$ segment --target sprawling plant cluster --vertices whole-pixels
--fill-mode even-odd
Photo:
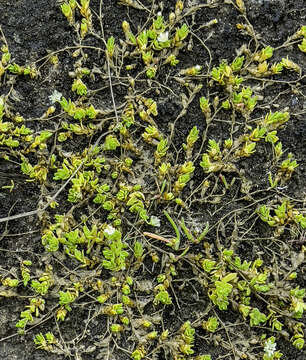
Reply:
[[[75,36],[75,45],[55,52],[31,65],[15,64],[4,37],[1,49],[0,76],[3,82],[13,79],[39,81],[41,75],[38,65],[42,60],[51,71],[61,67],[61,52],[70,51],[74,71],[69,72],[71,91],[64,96],[59,88],[49,95],[51,104],[39,119],[27,119],[15,111],[10,102],[11,92],[0,96],[0,142],[2,159],[19,165],[21,174],[41,188],[40,209],[22,215],[39,215],[41,227],[41,243],[46,254],[45,267],[41,269],[29,259],[21,259],[17,273],[1,272],[1,295],[21,291],[29,298],[16,325],[19,334],[34,333],[35,347],[52,353],[69,355],[66,344],[74,340],[61,336],[59,329],[82,309],[87,311],[86,327],[99,322],[104,324],[99,343],[83,335],[91,345],[87,352],[99,351],[107,360],[110,353],[136,360],[147,359],[206,360],[226,357],[270,360],[282,357],[276,343],[283,338],[300,351],[304,348],[305,290],[296,285],[306,249],[302,242],[294,249],[290,244],[305,235],[306,221],[303,201],[287,196],[285,192],[299,167],[298,156],[285,149],[281,140],[291,116],[287,108],[274,109],[270,104],[261,106],[265,84],[275,85],[280,77],[293,76],[297,85],[302,75],[302,68],[288,57],[280,57],[277,63],[272,60],[278,49],[262,45],[248,19],[243,1],[237,0],[235,6],[245,23],[237,24],[237,30],[252,39],[255,45],[243,45],[231,60],[198,64],[181,67],[181,56],[196,41],[211,55],[210,50],[195,33],[190,20],[203,5],[188,7],[178,0],[167,18],[160,9],[153,7],[149,19],[141,29],[126,20],[122,21],[122,38],[105,37],[102,15],[93,11],[89,0],[65,0],[58,9],[67,19]],[[243,169],[242,163],[250,164],[260,154],[269,167],[259,189],[254,174]],[[160,109],[166,95],[175,98],[178,114],[171,114],[167,125]],[[283,49],[297,43],[296,49],[305,52],[305,25],[283,44]],[[186,122],[187,133],[182,135],[180,123],[194,104],[198,110],[197,123]],[[91,68],[88,61],[91,52],[103,55],[103,66]],[[248,243],[266,249],[256,254],[240,252],[241,245]],[[119,1],[124,5],[145,11],[138,1]],[[118,97],[115,90],[118,83],[127,90],[123,97]],[[54,317],[40,331],[39,324],[44,324],[48,310]],[[106,91],[110,95],[106,103],[99,101],[99,95]],[[235,333],[239,322],[249,336]],[[216,132],[216,125],[225,122],[226,132]],[[226,316],[230,310],[236,314],[236,320],[231,323]],[[13,180],[3,190],[13,192],[15,184]],[[92,85],[96,79],[104,85],[99,90]],[[292,254],[285,261],[282,256],[289,248]],[[175,93],[168,81],[168,76],[180,93]],[[205,26],[214,28],[218,21],[214,19]],[[87,39],[95,39],[97,45],[88,45]],[[187,319],[183,307],[191,309]],[[44,124],[36,131],[35,122]],[[176,321],[166,320],[173,315]],[[17,216],[2,219],[8,221]]]

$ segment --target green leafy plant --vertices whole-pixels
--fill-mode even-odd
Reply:
[[[282,357],[282,353],[276,351],[276,346],[275,337],[272,336],[267,339],[264,344],[264,354],[262,359],[265,360],[269,360],[278,359]]]
[[[72,85],[72,91],[76,92],[79,95],[86,95],[87,93],[87,87],[83,82],[81,79],[75,79]]]
[[[214,333],[217,329],[219,325],[219,323],[216,317],[210,317],[207,321],[203,322],[202,321],[202,326],[204,330]]]
[[[293,160],[293,154],[291,153],[289,153],[286,160],[284,160],[281,164],[279,168],[279,172],[280,176],[285,178],[286,180],[290,179],[295,170],[299,165],[297,164],[296,160]]]
[[[263,205],[257,209],[257,213],[262,221],[266,222],[269,226],[273,227],[282,226],[289,224],[300,224],[302,228],[305,228],[305,217],[300,213],[292,206],[288,200],[284,200],[281,204],[274,208]],[[274,211],[274,215],[271,214],[272,211]]]
[[[256,53],[254,57],[254,60],[260,62],[260,63],[265,61],[273,56],[273,51],[274,49],[270,46],[266,46],[268,47],[263,48],[260,52]]]
[[[155,287],[155,291],[157,292],[154,298],[154,304],[157,305],[160,303],[164,305],[170,305],[172,304],[172,300],[168,292],[165,288],[164,285],[161,284]]]
[[[70,2],[65,2],[61,5],[61,9],[63,14],[67,19],[69,22],[69,23],[73,24],[74,22],[73,12],[72,8],[70,4]]]
[[[106,52],[109,59],[111,59],[113,57],[115,49],[115,39],[113,36],[111,37],[107,40],[106,48]]]
[[[253,308],[249,314],[250,320],[250,326],[257,326],[266,322],[267,320],[267,319],[266,315],[260,312],[257,308]]]
[[[41,333],[37,334],[34,338],[34,342],[36,346],[37,349],[41,349],[47,351],[52,351],[53,349],[53,344],[54,346],[57,342],[57,340],[53,334],[54,333],[48,332],[44,335]]]
[[[118,271],[126,269],[126,261],[125,259],[129,256],[128,252],[124,250],[127,246],[121,241],[121,232],[109,225],[104,231],[104,235],[108,242],[107,245],[103,251],[103,255],[105,259],[102,263],[103,267],[109,270],[114,271]]]
[[[236,273],[232,273],[227,275],[221,280],[222,281],[216,280],[214,284],[215,287],[209,290],[208,295],[212,302],[216,305],[217,305],[220,310],[226,310],[229,304],[229,297],[232,291],[233,287],[229,282],[235,280],[237,276],[237,274]]]
[[[196,142],[199,138],[199,131],[197,127],[195,125],[190,131],[188,135],[186,140],[186,144],[183,144],[183,148],[186,152],[186,155],[187,159],[191,158],[192,153],[194,146]]]
[[[103,150],[112,151],[116,150],[120,145],[120,143],[116,137],[112,135],[108,135],[105,139],[104,145],[103,146]]]

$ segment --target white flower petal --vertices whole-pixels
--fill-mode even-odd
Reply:
[[[61,100],[62,96],[62,93],[58,91],[55,89],[51,95],[49,97],[50,102],[52,103],[56,103],[56,102]]]
[[[115,230],[115,228],[110,225],[109,225],[105,228],[104,232],[109,235],[110,235],[110,236],[114,234]]]
[[[168,37],[169,33],[167,30],[166,32],[162,33],[161,32],[157,38],[158,42],[164,42],[168,41]]]
[[[273,343],[270,339],[266,341],[264,348],[265,353],[270,357],[273,355],[276,350],[276,343]]]
[[[160,227],[160,219],[156,216],[152,215],[150,219],[150,222],[152,226],[156,227]]]

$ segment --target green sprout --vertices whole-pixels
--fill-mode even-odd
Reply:
[[[277,134],[277,131],[271,131],[267,133],[265,137],[265,141],[271,143],[271,144],[275,144],[279,139],[276,134]]]
[[[80,34],[82,39],[85,37],[88,32],[90,24],[84,17],[81,22],[80,30]]]
[[[290,290],[290,298],[291,302],[290,311],[292,311],[294,319],[301,319],[305,309],[306,311],[306,304],[303,299],[304,299],[305,295],[305,289],[300,289],[298,285],[296,288]]]
[[[211,116],[211,111],[210,107],[209,100],[204,97],[201,97],[200,100],[200,107],[203,114],[205,115],[206,119],[206,120],[210,120]]]
[[[206,321],[202,322],[202,328],[207,331],[210,332],[214,333],[217,329],[219,325],[219,323],[216,317],[211,317]]]
[[[120,145],[120,143],[117,138],[113,135],[108,135],[105,139],[105,141],[103,146],[103,150],[112,151],[116,150]]]
[[[143,194],[139,191],[135,191],[128,195],[129,196],[128,200],[126,204],[129,208],[130,213],[135,213],[139,215],[140,218],[147,222],[149,218],[149,217],[145,208],[144,202],[145,198]]]
[[[169,148],[168,144],[168,140],[162,138],[159,142],[156,149],[155,154],[154,152],[155,161],[157,164],[161,162],[161,158],[166,156],[167,152],[167,151]]]
[[[223,164],[220,162],[211,162],[209,155],[206,153],[202,155],[202,160],[200,163],[200,165],[206,173],[216,172],[220,171],[223,167]]]
[[[59,304],[63,306],[67,311],[71,311],[72,310],[70,304],[72,304],[75,300],[77,298],[77,294],[76,292],[72,292],[67,290],[68,291],[60,291],[59,294]]]
[[[302,350],[304,346],[305,342],[304,337],[303,339],[304,335],[300,333],[296,334],[289,340],[291,341],[293,346],[299,350]]]
[[[146,71],[146,76],[150,79],[154,78],[156,76],[157,68],[156,66],[149,66]]]
[[[282,58],[281,63],[285,69],[292,70],[298,73],[302,72],[301,71],[301,69],[299,65],[295,63],[287,57],[288,58]]]
[[[183,144],[183,148],[186,152],[186,157],[189,158],[191,157],[193,148],[195,144],[199,137],[199,131],[196,125],[190,131],[188,135],[186,140],[186,144]]]
[[[289,153],[286,160],[284,160],[281,164],[279,168],[279,171],[280,175],[286,179],[290,179],[292,175],[295,170],[299,165],[297,164],[296,160],[293,160],[293,154],[291,153]]]
[[[123,331],[124,329],[124,327],[122,325],[118,324],[112,324],[111,327],[111,332],[114,333],[118,333]]]
[[[118,303],[106,307],[103,311],[106,314],[110,316],[115,316],[120,315],[124,313],[124,308],[122,303]]]
[[[176,55],[172,54],[170,55],[169,55],[165,61],[165,64],[170,64],[170,66],[174,66],[173,67],[177,65],[179,62],[179,61],[176,57]]]
[[[230,65],[233,71],[233,72],[237,72],[241,70],[244,60],[244,56],[240,56],[242,57],[236,57],[231,64],[232,65]]]
[[[259,308],[253,308],[251,312],[249,313],[250,321],[250,325],[251,327],[261,325],[259,324],[264,324],[267,320],[267,318],[265,314],[261,313],[258,309]]]
[[[303,229],[306,226],[305,221],[305,217],[298,211],[293,207],[288,200],[284,200],[281,204],[273,208],[265,205],[260,206],[256,212],[262,221],[266,222],[269,226],[274,227],[281,227],[288,224],[299,224]],[[271,212],[274,211],[274,214]]]
[[[140,260],[142,257],[144,252],[143,245],[138,241],[137,240],[134,244],[134,254],[137,260]]]
[[[87,86],[83,83],[81,79],[75,79],[72,85],[72,91],[76,92],[79,95],[86,95],[87,93]]]
[[[192,348],[194,344],[194,338],[195,330],[191,325],[190,321],[187,321],[181,326],[180,331],[181,335],[179,337],[178,341],[180,344],[179,348],[182,353],[186,355],[191,355],[195,352]]]
[[[13,279],[9,277],[6,277],[6,278],[2,280],[2,284],[5,286],[12,287],[17,287],[19,284],[19,280],[17,279]]]
[[[134,360],[142,360],[145,356],[146,353],[145,352],[142,348],[141,346],[141,348],[134,350],[132,354],[131,353],[131,358]]]
[[[272,130],[276,129],[284,124],[289,120],[290,116],[288,112],[283,112],[285,113],[279,112],[274,112],[276,113],[269,112],[265,117],[264,122],[263,120],[263,125],[270,130],[271,129]]]
[[[203,67],[199,65],[195,65],[195,66],[181,70],[180,73],[180,74],[190,76],[195,76],[200,75],[201,71]]]
[[[229,295],[231,294],[233,287],[229,282],[235,280],[237,276],[237,274],[235,273],[231,273],[227,275],[220,281],[218,280],[215,281],[215,288],[209,290],[208,296],[215,305],[217,305],[220,310],[227,310],[227,308],[229,304]]]
[[[66,17],[70,24],[73,24],[74,20],[73,13],[70,3],[66,2],[61,5],[61,9],[64,16]]]
[[[273,337],[270,337],[265,341],[264,350],[263,360],[270,360],[279,359],[282,357],[282,353],[276,351],[276,348],[275,337],[271,336]]]
[[[239,157],[249,157],[254,153],[256,152],[255,147],[256,149],[256,142],[252,142],[246,141],[241,149],[236,152],[236,156]]]
[[[261,63],[270,58],[273,56],[273,50],[274,50],[271,46],[267,46],[267,47],[263,49],[258,53],[255,54],[254,59],[256,61]]]
[[[233,93],[232,98],[233,103],[236,110],[242,113],[243,115],[252,113],[257,103],[257,96],[252,96],[252,91],[250,87],[246,88],[243,88],[240,93],[235,92]]]
[[[145,50],[147,46],[148,42],[148,35],[147,31],[142,31],[144,32],[141,32],[138,36],[136,40],[138,45],[140,49],[141,50]]]
[[[14,74],[21,75],[24,73],[24,68],[15,63],[8,65],[8,70],[12,73]]]
[[[158,15],[156,19],[154,20],[152,25],[153,29],[159,31],[163,31],[165,25],[164,24],[164,19],[162,15]]]
[[[151,51],[145,51],[147,52],[142,52],[142,59],[145,65],[149,66],[152,63],[153,59],[153,52]]]
[[[208,142],[209,145],[208,150],[208,154],[211,159],[216,160],[220,160],[221,155],[221,151],[219,145],[215,140],[211,139]]]
[[[177,172],[180,174],[177,181],[176,181],[174,185],[173,190],[176,193],[181,192],[186,185],[189,181],[195,169],[195,168],[192,161],[187,161],[189,162],[185,162],[182,166],[181,165]]]
[[[160,303],[164,305],[170,305],[172,304],[172,300],[168,292],[164,287],[162,284],[161,284],[154,288],[158,291],[154,298],[154,302],[153,300],[154,305],[158,305]]]
[[[126,269],[126,261],[125,259],[129,256],[128,252],[124,250],[127,246],[126,244],[122,243],[121,238],[121,232],[109,225],[104,231],[104,235],[108,242],[106,247],[104,248],[103,253],[105,260],[102,261],[102,265],[107,269],[113,271],[118,271]]]
[[[106,49],[106,53],[108,58],[111,59],[113,56],[115,49],[115,39],[113,36],[111,37],[107,40]]]
[[[301,44],[298,44],[298,46],[300,50],[301,51],[305,53],[306,53],[306,38],[303,39]]]
[[[177,28],[176,31],[173,41],[174,42],[174,46],[178,47],[182,45],[182,41],[188,36],[189,30],[188,25],[186,24],[184,24],[180,27],[182,28]]]
[[[53,349],[53,345],[57,343],[57,340],[53,334],[54,333],[49,332],[44,335],[41,333],[37,334],[34,338],[34,342],[36,346],[37,349],[41,349],[47,351],[52,351]]]
[[[271,67],[272,74],[273,74],[277,75],[281,73],[283,69],[283,64],[281,63],[274,63]]]

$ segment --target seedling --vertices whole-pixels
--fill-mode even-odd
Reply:
[[[299,165],[297,164],[296,160],[292,160],[293,158],[293,154],[291,153],[289,153],[286,160],[284,160],[281,164],[279,168],[279,173],[282,178],[283,176],[285,180],[286,180],[290,179],[292,175],[295,170]]]
[[[66,17],[70,24],[72,24],[74,23],[74,19],[72,7],[71,8],[70,2],[66,2],[61,5],[61,9],[64,16]]]
[[[203,322],[202,325],[203,329],[209,332],[210,332],[214,333],[217,329],[219,325],[219,323],[216,317],[210,317],[207,321]]]
[[[115,39],[114,37],[110,37],[107,41],[106,47],[106,51],[107,57],[108,57],[110,61],[111,60],[114,54],[115,50]]]
[[[306,38],[303,39],[301,44],[298,44],[298,46],[300,50],[301,51],[305,53],[306,53]]]
[[[188,135],[186,140],[186,144],[183,144],[183,148],[186,152],[186,157],[189,159],[191,156],[193,148],[195,144],[199,137],[199,131],[197,127],[195,125],[190,131]]]
[[[57,340],[53,334],[54,333],[49,332],[44,335],[41,333],[36,335],[34,339],[34,342],[37,348],[37,349],[41,349],[47,351],[52,351],[53,349],[53,345],[57,343]]]
[[[180,245],[180,234],[179,230],[177,226],[166,210],[164,210],[164,215],[165,215],[167,219],[170,223],[174,230],[176,235],[176,238],[173,239],[173,241],[169,242],[169,246],[173,247],[174,250],[178,250]]]
[[[105,139],[104,145],[103,146],[103,150],[112,151],[116,150],[120,145],[120,143],[116,137],[112,135],[108,135]]]
[[[217,280],[215,282],[215,288],[209,290],[208,296],[215,305],[217,305],[220,310],[226,310],[229,304],[229,295],[231,294],[233,287],[229,282],[235,280],[237,275],[236,273],[233,273],[226,275],[221,281]]]
[[[174,39],[173,40],[173,45],[177,47],[181,47],[182,45],[182,41],[188,36],[189,30],[187,24],[183,24],[182,27],[177,29],[175,35]]]
[[[272,47],[268,46],[260,51],[260,52],[255,54],[254,59],[256,61],[260,63],[261,63],[270,58],[273,56],[273,51],[274,49]]]
[[[81,79],[75,79],[72,85],[72,91],[74,91],[79,95],[86,95],[87,93],[87,88],[85,84],[83,83]]]
[[[154,302],[152,302],[156,305],[160,304],[160,303],[164,305],[170,305],[172,304],[172,300],[168,292],[163,285],[162,286],[161,284],[156,287],[155,286],[155,291],[157,292],[154,298]]]
[[[108,241],[107,245],[103,251],[103,255],[105,258],[102,263],[105,268],[112,271],[117,271],[122,270],[126,268],[126,263],[125,259],[128,257],[129,253],[124,250],[127,246],[126,244],[122,243],[121,238],[121,232],[117,230],[111,226],[108,226],[104,231],[105,236]]]
[[[270,330],[280,337],[285,336],[297,350],[304,347],[303,317],[305,309],[305,290],[298,287],[305,248],[303,233],[306,223],[302,202],[291,194],[291,201],[285,196],[293,174],[300,175],[298,161],[278,140],[287,134],[283,129],[291,119],[287,110],[273,111],[287,94],[288,85],[299,100],[301,96],[298,84],[303,76],[278,79],[279,74],[286,78],[289,70],[301,74],[301,67],[288,58],[272,63],[271,57],[279,51],[305,51],[306,26],[301,27],[276,49],[265,45],[248,21],[244,0],[237,0],[235,5],[245,22],[236,26],[253,39],[235,51],[237,56],[215,65],[215,50],[210,40],[198,37],[199,30],[217,23],[214,19],[196,29],[197,12],[206,4],[187,6],[179,0],[166,19],[159,11],[169,10],[163,7],[149,9],[138,0],[119,1],[142,12],[130,12],[132,23],[122,22],[123,39],[108,32],[111,28],[103,21],[105,7],[95,7],[95,18],[89,0],[63,0],[59,8],[75,33],[74,43],[53,52],[37,62],[42,75],[49,74],[56,84],[69,54],[71,84],[43,94],[41,106],[46,106],[36,118],[15,112],[20,90],[24,97],[24,87],[16,85],[29,81],[37,86],[38,69],[33,65],[15,63],[1,28],[0,78],[5,91],[0,98],[0,133],[1,161],[9,161],[8,170],[16,165],[40,193],[37,206],[30,214],[40,216],[42,245],[47,254],[39,259],[55,265],[41,273],[40,262],[19,259],[16,266],[1,269],[1,297],[30,296],[31,300],[22,312],[16,326],[21,334],[42,323],[45,310],[58,321],[74,322],[74,310],[80,306],[85,312],[93,308],[96,314],[87,317],[88,330],[97,316],[103,317],[109,337],[105,338],[109,357],[122,357],[121,351],[135,360],[162,358],[209,360],[211,355],[200,355],[198,346],[204,332],[207,345],[224,347],[225,356],[273,359],[280,358],[274,338],[257,334]],[[231,343],[232,330],[227,313],[229,308],[245,326],[252,326],[250,345]],[[207,308],[169,328],[165,317],[170,311],[173,316],[179,308],[196,304],[201,297],[208,301]],[[51,332],[36,334],[34,341],[38,348],[61,355],[66,351]],[[257,151],[253,161],[266,160],[267,178],[257,179],[251,156]],[[202,46],[206,56],[193,62],[184,62],[192,49],[196,50]],[[267,247],[257,232],[260,226],[271,226],[274,236],[266,239]],[[9,189],[13,192],[28,184],[17,178]],[[127,350],[119,346],[117,339],[122,335],[129,342]],[[162,236],[168,221],[174,233],[169,237]],[[0,221],[28,216],[26,213],[8,216]],[[284,263],[281,256],[284,248],[291,252]],[[136,20],[141,14],[149,16],[141,25]],[[216,308],[220,319],[208,312],[209,308]],[[4,237],[23,236],[15,232],[8,234],[5,228]],[[252,258],[255,247],[262,258]],[[50,308],[58,291],[57,305]],[[275,92],[270,99],[261,96]],[[219,322],[226,326],[219,332]],[[257,201],[262,202],[254,214]],[[177,108],[173,115],[171,103]],[[174,67],[184,61],[179,70]],[[274,241],[277,247],[267,246]],[[241,257],[235,254],[236,247]]]

